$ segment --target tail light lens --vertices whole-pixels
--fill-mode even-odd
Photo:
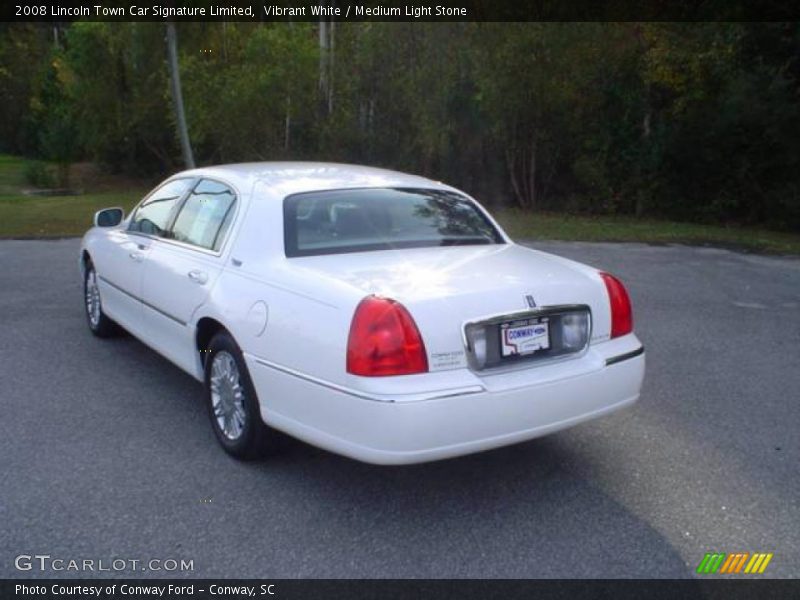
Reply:
[[[600,274],[605,284],[609,296],[611,312],[611,332],[610,337],[615,338],[633,332],[633,319],[631,303],[627,292],[620,280],[610,274],[601,272]]]
[[[427,354],[420,333],[412,317],[400,303],[390,299],[373,296],[368,296],[357,306],[350,328],[347,350],[347,371],[352,374],[363,376],[388,376],[428,372]]]

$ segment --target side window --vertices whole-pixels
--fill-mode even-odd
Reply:
[[[129,231],[133,231],[165,237],[166,231],[172,211],[178,201],[184,194],[192,183],[193,179],[179,179],[167,183],[154,191],[138,208],[134,214],[129,225]]]
[[[233,217],[235,198],[234,192],[227,186],[218,182],[204,179],[200,181],[188,197],[181,209],[174,224],[172,231],[172,237],[176,240],[211,250],[218,251],[222,244]]]

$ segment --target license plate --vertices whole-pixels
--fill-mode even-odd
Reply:
[[[502,357],[527,355],[550,348],[549,329],[548,317],[543,317],[500,324],[500,331],[501,353]]]

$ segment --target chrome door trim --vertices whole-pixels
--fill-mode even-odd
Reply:
[[[141,298],[129,292],[100,275],[98,275],[98,278],[121,293],[140,303],[144,306],[151,309],[165,317],[183,326],[187,326],[187,323],[145,301]]]

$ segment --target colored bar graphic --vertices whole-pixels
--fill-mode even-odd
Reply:
[[[708,562],[709,562],[711,555],[712,554],[706,553],[703,559],[697,568],[696,573],[700,574],[706,572],[705,570]]]
[[[715,553],[706,553],[697,568],[695,573],[702,574],[741,574],[744,567],[744,574],[759,574],[763,573],[774,555],[773,553],[752,553],[743,552],[727,554],[713,552]]]
[[[741,571],[745,564],[749,556],[749,553],[743,553],[734,571],[732,572],[738,573]]]
[[[720,573],[728,573],[731,566],[736,562],[737,562],[740,556],[739,554],[729,554],[728,557],[723,564],[720,570]]]
[[[767,554],[758,572],[763,573],[773,556],[773,553],[768,553],[770,554]]]
[[[745,569],[744,573],[751,573],[753,570],[762,559],[762,554],[755,553]]]
[[[696,573],[712,574],[717,572],[726,556],[726,553],[707,553],[697,569]]]
[[[735,553],[728,555],[728,558],[723,565],[719,572],[722,573],[734,573],[739,571],[750,553]]]
[[[744,573],[763,573],[773,556],[773,553],[755,553],[745,569]]]

